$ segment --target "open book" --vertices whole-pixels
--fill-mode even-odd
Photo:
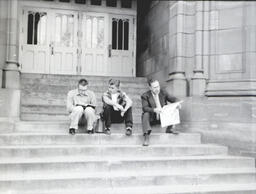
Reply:
[[[161,127],[165,127],[171,125],[179,124],[180,122],[179,110],[176,108],[184,101],[181,101],[177,102],[166,105],[162,108],[162,112],[160,114]]]

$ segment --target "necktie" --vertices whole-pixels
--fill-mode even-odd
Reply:
[[[160,100],[159,99],[159,94],[155,94],[155,98],[156,108],[161,108]],[[156,114],[156,119],[159,120],[160,119],[160,115],[158,114]]]

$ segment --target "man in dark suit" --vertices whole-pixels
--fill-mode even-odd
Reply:
[[[156,80],[150,79],[148,82],[150,90],[146,92],[141,96],[143,113],[142,114],[142,124],[144,139],[143,146],[148,146],[149,144],[149,136],[151,132],[151,125],[160,124],[160,114],[162,110],[162,107],[168,103],[166,102],[176,102],[179,100],[175,97],[170,95],[165,91],[161,89],[158,80]],[[178,133],[172,130],[172,126],[168,126],[165,133],[169,133],[178,134]]]

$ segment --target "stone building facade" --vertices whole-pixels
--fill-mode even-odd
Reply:
[[[232,152],[235,153],[255,156],[256,152],[256,133],[255,112],[256,110],[255,91],[256,65],[255,67],[256,53],[256,24],[255,20],[256,8],[256,2],[239,1],[153,1],[146,6],[147,10],[141,11],[139,3],[138,6],[138,30],[144,31],[140,37],[144,40],[138,43],[138,48],[137,69],[138,75],[152,77],[159,79],[166,88],[175,95],[184,98],[185,102],[183,106],[182,117],[183,129],[202,132],[205,141],[209,142],[220,143],[230,146]]]
[[[256,102],[255,98],[256,92],[256,66],[254,62],[256,58],[256,3],[247,1],[157,1],[140,0],[132,2],[131,9],[122,9],[121,1],[118,1],[117,10],[113,8],[108,8],[103,0],[105,7],[101,8],[88,7],[84,10],[94,9],[95,12],[102,12],[110,14],[122,14],[129,15],[135,33],[129,32],[130,40],[134,40],[130,55],[136,64],[136,74],[133,66],[128,70],[131,74],[125,76],[138,76],[153,77],[159,79],[162,85],[170,92],[184,100],[181,116],[182,120],[181,130],[188,131],[196,131],[203,134],[203,139],[207,142],[221,143],[230,147],[232,152],[238,154],[256,156]],[[14,122],[20,118],[19,108],[20,98],[20,75],[23,71],[21,66],[25,66],[20,62],[22,46],[21,39],[23,30],[22,26],[22,13],[25,7],[33,5],[33,8],[54,8],[73,11],[83,9],[74,0],[60,2],[56,0],[51,1],[7,0],[0,0],[0,83],[1,87],[0,92],[0,115],[2,123],[7,122]],[[112,48],[107,46],[104,55],[109,55]],[[93,71],[93,75],[106,75],[98,72]],[[79,44],[75,53],[81,54]],[[78,57],[77,63],[83,59]],[[78,22],[78,28],[83,24]],[[77,38],[81,37],[78,31]],[[81,66],[80,68],[80,75],[82,75]],[[116,54],[112,49],[112,55]],[[122,54],[116,52],[117,56]],[[72,3],[67,6],[67,2]]]

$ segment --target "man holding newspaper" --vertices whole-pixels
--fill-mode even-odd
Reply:
[[[151,131],[151,126],[157,124],[165,125],[163,122],[168,123],[168,121],[166,122],[166,112],[171,111],[175,113],[172,109],[174,107],[169,108],[164,107],[168,102],[173,103],[177,102],[174,106],[176,110],[181,108],[181,104],[177,101],[180,101],[175,97],[170,95],[165,91],[161,89],[158,80],[156,80],[150,79],[148,82],[150,90],[146,92],[141,96],[142,102],[142,107],[143,111],[142,116],[142,126],[144,138],[143,146],[148,146],[149,144],[149,138]],[[178,134],[177,132],[173,130],[173,125],[169,125],[166,129],[166,133]]]

